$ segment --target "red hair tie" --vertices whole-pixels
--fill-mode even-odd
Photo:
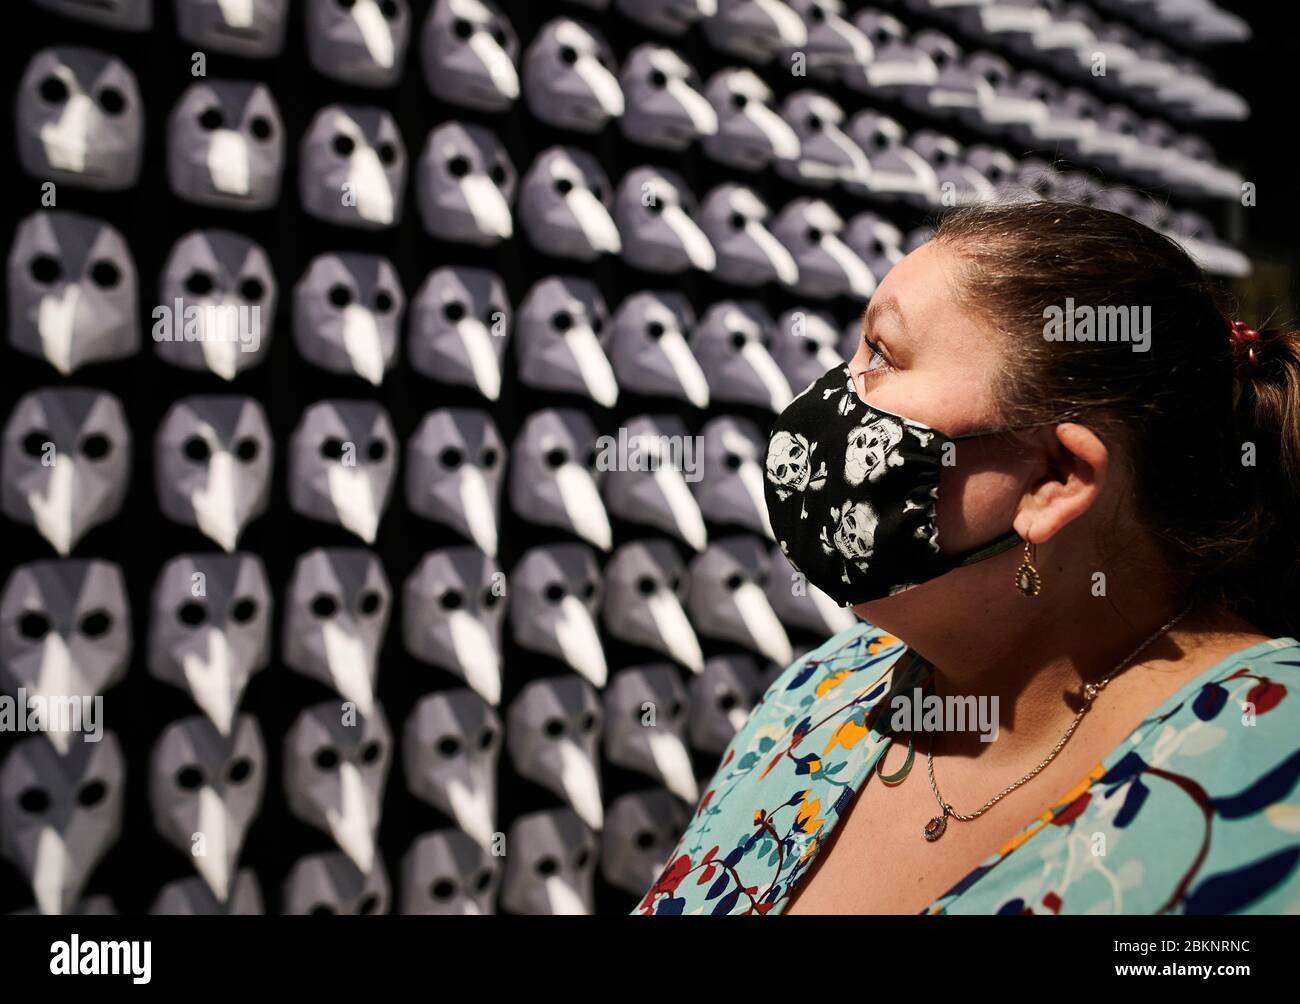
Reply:
[[[1263,336],[1244,322],[1239,320],[1230,322],[1230,343],[1239,362],[1243,355],[1252,367],[1258,365],[1260,361],[1260,352],[1263,342]]]

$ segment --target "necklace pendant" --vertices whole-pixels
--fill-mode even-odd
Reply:
[[[928,821],[923,830],[924,835],[926,840],[930,842],[937,841],[944,833],[946,829],[946,814],[937,816]]]

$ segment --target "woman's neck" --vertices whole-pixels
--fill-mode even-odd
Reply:
[[[1084,685],[1107,678],[1140,644],[1183,611],[1186,602],[1171,588],[1119,593],[1129,599],[1121,604],[1105,597],[1092,597],[1081,603],[1077,594],[1053,600],[1049,591],[1033,599],[1016,595],[993,602],[987,599],[944,606],[941,618],[911,617],[868,619],[897,635],[933,666],[933,690],[939,697],[973,697],[996,709],[997,741],[987,742],[978,731],[951,732],[943,737],[944,754],[982,758],[989,767],[1037,758],[1053,747],[1082,706]],[[1233,652],[1268,638],[1250,624],[1224,611],[1196,608],[1147,645],[1120,670],[1107,690],[1140,693],[1143,678],[1157,673],[1167,682],[1190,678]]]

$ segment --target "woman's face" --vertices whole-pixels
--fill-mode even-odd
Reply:
[[[930,242],[915,250],[889,271],[874,295],[864,317],[863,336],[849,365],[859,394],[869,404],[928,425],[949,436],[995,428],[1000,424],[995,388],[1007,337],[956,302],[961,261],[952,248]],[[963,551],[987,542],[1008,530],[1033,468],[1030,460],[999,437],[957,442],[954,465],[942,469],[938,505],[939,542],[943,551]]]

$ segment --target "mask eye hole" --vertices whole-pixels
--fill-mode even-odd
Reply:
[[[102,110],[110,116],[120,115],[126,108],[127,100],[120,90],[110,86],[104,88],[99,95],[99,103]]]
[[[498,186],[503,186],[506,182],[508,178],[508,173],[504,165],[498,162],[492,166],[489,172],[489,176],[494,183]]]
[[[55,76],[49,76],[43,79],[38,89],[43,100],[51,104],[63,104],[68,98],[69,94],[67,86],[64,81]]]
[[[220,108],[215,107],[211,107],[206,109],[199,115],[198,120],[200,127],[206,131],[214,131],[221,128],[224,124],[224,117]]]
[[[251,134],[260,141],[265,141],[270,139],[273,134],[273,127],[269,118],[260,115],[253,118],[250,123],[249,128]]]
[[[562,449],[558,447],[548,450],[545,456],[545,461],[548,466],[552,468],[558,468],[564,465],[569,459],[567,453]]]
[[[566,594],[566,590],[562,584],[553,582],[547,585],[543,594],[546,600],[553,604],[557,604],[563,600]]]
[[[480,454],[479,461],[480,466],[487,468],[495,467],[499,458],[499,454],[495,447],[488,446],[483,448]]]
[[[235,601],[230,610],[230,618],[237,623],[244,624],[248,623],[256,617],[259,608],[257,602],[250,597],[244,597]]]
[[[319,770],[326,771],[334,771],[338,766],[340,758],[338,752],[331,747],[326,746],[317,750],[313,758],[314,763]]]
[[[649,80],[651,85],[657,89],[661,89],[666,87],[668,80],[667,76],[660,70],[654,70],[651,74]]]
[[[244,437],[238,441],[234,452],[236,456],[241,462],[249,463],[256,459],[260,452],[260,446],[257,440],[251,437]]]
[[[343,457],[344,445],[342,441],[334,437],[330,437],[321,442],[320,453],[323,458],[329,460],[339,460]]]
[[[371,765],[378,762],[382,756],[383,750],[382,744],[377,741],[373,740],[365,744],[361,751],[361,759],[364,764]]]
[[[381,13],[385,19],[390,21],[395,20],[400,16],[400,9],[395,0],[381,0],[379,6]]]
[[[496,606],[499,602],[501,597],[492,587],[488,587],[483,593],[481,600],[482,606],[486,609],[490,609]]]
[[[385,314],[391,311],[395,304],[393,296],[385,290],[380,290],[375,293],[373,301],[374,312],[381,314]]]
[[[338,601],[328,593],[319,593],[314,596],[310,602],[310,608],[313,615],[321,619],[328,619],[334,616],[338,608]]]
[[[50,796],[43,788],[33,787],[23,791],[18,799],[19,806],[26,812],[33,815],[39,815],[45,813],[49,807],[51,802]]]
[[[445,319],[452,323],[457,323],[466,316],[466,310],[463,304],[458,301],[448,301],[443,308],[443,314]]]
[[[23,450],[26,455],[33,458],[39,458],[44,454],[47,444],[52,444],[50,433],[44,430],[29,432],[23,439]]]
[[[387,444],[383,439],[371,439],[367,449],[367,458],[372,462],[376,463],[381,461],[387,456],[388,450]]]
[[[186,292],[196,296],[203,296],[211,293],[214,287],[213,279],[208,273],[196,270],[190,273],[185,279],[184,286]]]
[[[63,270],[59,261],[54,257],[47,255],[38,255],[31,260],[30,267],[30,274],[35,282],[45,285],[53,284],[62,278]]]
[[[462,155],[457,155],[447,160],[447,168],[449,173],[455,177],[464,177],[470,173],[471,167],[469,160]]]
[[[658,588],[658,583],[650,576],[642,576],[637,581],[637,589],[640,594],[646,596],[654,594]]]
[[[453,22],[452,27],[453,34],[458,38],[462,40],[468,40],[474,33],[474,25],[469,21],[462,18],[458,18]]]
[[[444,610],[454,610],[459,609],[463,606],[464,600],[463,594],[457,590],[449,589],[441,595],[439,603]]]
[[[260,301],[265,293],[265,287],[262,281],[256,277],[247,277],[241,281],[239,288],[240,294],[244,299],[251,302]]]
[[[381,594],[375,590],[367,590],[362,594],[359,604],[359,608],[363,615],[372,616],[379,612],[383,604],[383,600]]]
[[[329,290],[327,295],[330,303],[337,308],[342,309],[348,306],[352,301],[352,296],[350,290],[345,286],[341,284],[334,284]]]
[[[578,53],[572,46],[562,46],[559,51],[559,57],[564,64],[572,66],[578,61]]]
[[[51,629],[50,621],[43,613],[36,611],[28,611],[21,616],[18,622],[18,631],[23,638],[33,641],[42,639]]]
[[[192,791],[201,787],[204,782],[204,775],[199,767],[191,764],[183,767],[177,771],[174,777],[176,785],[184,790]]]
[[[120,279],[120,272],[116,265],[107,260],[100,260],[93,265],[90,273],[92,281],[99,287],[107,289],[117,286]]]
[[[250,778],[254,770],[252,762],[247,757],[240,757],[233,761],[230,765],[227,772],[227,776],[230,781],[235,784],[240,784]]]
[[[188,627],[197,627],[207,621],[207,611],[205,606],[195,601],[191,600],[182,604],[177,610],[177,618]]]
[[[77,801],[80,806],[88,809],[93,808],[103,801],[107,793],[107,785],[101,780],[95,779],[88,782],[80,788],[77,794]]]
[[[186,439],[182,447],[183,452],[186,458],[195,463],[205,463],[210,457],[210,448],[206,440],[196,434]]]
[[[464,454],[459,448],[450,446],[443,449],[438,457],[443,466],[451,470],[457,469],[464,461]]]
[[[342,134],[336,134],[333,139],[332,143],[332,147],[335,153],[341,157],[347,157],[351,155],[355,148],[355,142],[349,137]]]
[[[101,610],[95,610],[86,614],[79,623],[79,630],[86,636],[92,638],[102,637],[109,631],[113,623],[113,619],[107,611]]]
[[[381,162],[385,165],[392,165],[397,159],[397,149],[395,145],[388,142],[384,142],[379,145],[377,149],[377,154]]]

